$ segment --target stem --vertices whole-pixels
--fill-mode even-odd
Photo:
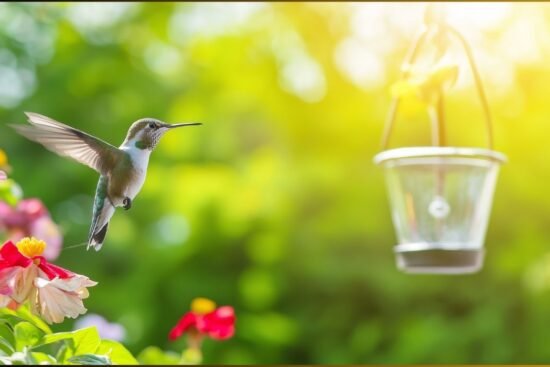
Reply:
[[[193,365],[202,364],[202,356],[201,347],[203,336],[199,332],[195,330],[190,330],[187,340],[187,348],[183,352],[180,360],[180,364]]]
[[[198,332],[194,330],[191,330],[188,335],[187,344],[189,349],[196,349],[200,350],[203,338],[203,336]]]

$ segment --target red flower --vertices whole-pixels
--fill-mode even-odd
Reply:
[[[233,306],[222,306],[217,309],[214,302],[204,298],[198,298],[192,301],[192,311],[188,312],[180,319],[175,327],[169,332],[169,340],[175,340],[182,336],[185,332],[197,333],[202,336],[208,336],[213,339],[222,340],[231,338],[234,334],[235,328],[235,318]]]
[[[57,266],[50,263],[42,256],[37,255],[28,257],[23,255],[17,247],[11,241],[7,241],[0,249],[0,272],[11,267],[21,267],[26,268],[33,263],[38,266],[39,269],[43,271],[46,276],[51,280],[57,277],[62,279],[66,279],[74,275],[72,272]]]
[[[98,284],[88,278],[57,266],[48,262],[42,255],[46,247],[46,242],[32,238],[24,238],[15,245],[10,241],[6,242],[0,249],[0,307],[15,306],[28,301],[32,312],[41,316],[49,323],[60,323],[66,317],[76,318],[78,315],[86,312],[82,300],[88,297],[88,287]]]

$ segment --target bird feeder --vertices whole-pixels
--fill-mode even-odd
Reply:
[[[398,268],[404,272],[413,273],[459,274],[476,272],[482,268],[485,253],[484,240],[491,210],[493,195],[500,165],[506,161],[506,156],[493,150],[491,117],[481,80],[470,48],[463,36],[454,28],[442,22],[440,18],[429,16],[428,11],[425,26],[406,57],[402,74],[403,80],[410,76],[411,69],[427,39],[444,31],[446,37],[458,40],[467,57],[484,114],[488,138],[488,148],[460,147],[446,146],[445,141],[445,128],[443,118],[443,90],[439,89],[435,103],[429,111],[432,123],[432,146],[419,146],[388,149],[388,143],[394,124],[400,100],[399,96],[394,97],[391,104],[382,141],[382,151],[374,157],[374,162],[384,168],[392,215],[398,243],[394,248]]]

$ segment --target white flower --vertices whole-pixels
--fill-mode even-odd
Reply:
[[[33,283],[34,279],[38,276],[38,268],[33,265],[26,268],[17,267],[10,280],[10,285],[14,291],[10,295],[11,298],[18,303],[23,303],[27,299],[31,292],[33,288]]]
[[[97,283],[84,276],[76,274],[72,277],[63,279],[58,277],[50,280],[41,270],[39,276],[34,279],[34,293],[31,297],[31,305],[33,312],[40,314],[47,323],[61,323],[65,317],[75,318],[87,311],[83,304],[82,300],[88,297],[88,292],[87,287],[96,285]]]

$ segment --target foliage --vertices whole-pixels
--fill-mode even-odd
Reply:
[[[14,310],[7,308],[0,308],[0,364],[66,364],[89,365],[105,365],[120,364],[124,365],[143,364],[167,365],[182,364],[200,364],[202,358],[199,344],[185,350],[181,356],[170,351],[165,352],[157,347],[151,346],[146,348],[139,354],[137,359],[119,342],[101,338],[95,326],[80,329],[70,332],[61,332],[53,333],[47,324],[40,318],[29,311],[28,307],[24,305]]]
[[[84,365],[111,364],[137,364],[136,360],[126,348],[118,342],[107,340],[101,340],[95,326],[71,332],[52,333],[48,326],[39,318],[33,315],[24,306],[15,311],[0,308],[0,315],[2,322],[0,326],[0,364],[40,364],[44,362],[48,364],[80,364]]]

